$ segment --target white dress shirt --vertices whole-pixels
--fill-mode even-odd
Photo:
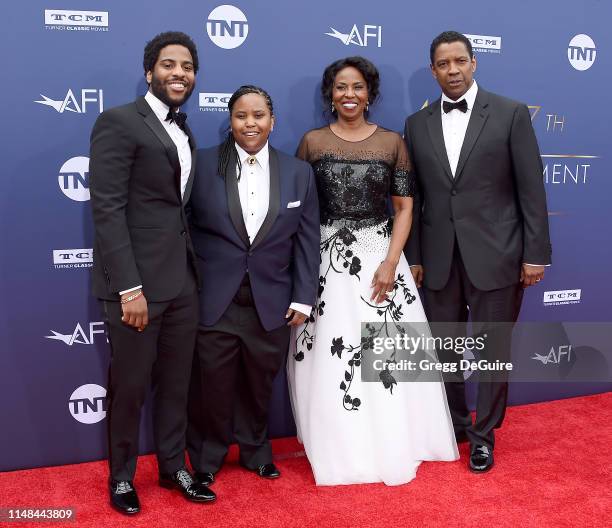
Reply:
[[[442,94],[440,105],[441,105],[442,127],[445,145],[449,163],[453,177],[455,176],[461,150],[476,97],[478,89],[475,79],[467,92],[458,100],[465,99],[467,103],[467,111],[464,113],[457,109],[452,110],[448,113],[444,113],[443,106],[444,101],[455,102],[444,94]]]
[[[240,178],[238,182],[238,188],[243,217],[250,243],[253,242],[267,215],[269,206],[270,184],[269,149],[267,141],[263,148],[253,156],[257,161],[251,165],[247,161],[251,156],[235,142],[241,165]],[[292,302],[290,308],[306,315],[310,314],[312,306],[299,303]],[[237,163],[236,174],[239,168]]]
[[[191,169],[192,162],[191,151],[187,134],[174,122],[165,121],[170,108],[151,92],[146,91],[145,99],[163,126],[175,145],[177,149],[181,171],[181,179],[180,184],[181,198],[183,197]],[[126,290],[120,291],[119,294],[122,295],[142,288],[142,284]]]

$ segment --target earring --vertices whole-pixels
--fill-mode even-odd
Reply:
[[[332,101],[331,106],[331,110],[332,114],[336,111],[334,103]]]
[[[366,107],[365,110],[366,112],[369,111],[369,103],[370,102],[366,103]]]

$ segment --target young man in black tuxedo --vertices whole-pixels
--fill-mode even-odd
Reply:
[[[124,514],[139,513],[140,505],[133,483],[138,453],[141,408],[150,384],[154,389],[153,424],[161,486],[179,489],[188,500],[203,502],[215,500],[215,494],[205,486],[195,483],[186,468],[184,459],[187,399],[198,317],[197,272],[184,209],[189,197],[195,170],[195,141],[185,122],[186,115],[178,111],[193,92],[198,64],[197,50],[190,37],[181,32],[166,32],[157,36],[145,46],[143,66],[149,88],[146,95],[129,104],[104,111],[96,121],[91,136],[90,185],[95,234],[93,277],[93,292],[102,302],[111,350],[108,393],[108,424],[111,504]]]
[[[481,89],[473,78],[476,62],[470,41],[460,33],[448,31],[435,38],[430,47],[431,71],[443,91],[441,98],[408,118],[405,127],[405,137],[417,176],[420,192],[415,199],[413,226],[406,251],[417,286],[423,284],[428,318],[432,323],[451,322],[458,336],[464,332],[469,310],[472,321],[480,323],[479,330],[487,334],[487,345],[480,355],[487,361],[509,361],[511,328],[518,316],[524,288],[540,281],[551,258],[546,201],[542,177],[542,162],[527,106]],[[471,445],[470,470],[483,473],[493,466],[494,429],[500,426],[504,417],[508,392],[507,376],[480,372],[475,424],[466,405],[462,375],[449,379],[446,388],[449,405],[458,441],[468,439]],[[460,359],[454,352],[439,351],[441,361],[455,363]]]

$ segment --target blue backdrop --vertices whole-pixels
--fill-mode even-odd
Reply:
[[[474,0],[465,6],[446,0],[437,3],[353,0],[349,8],[342,2],[236,1],[231,8],[210,0],[162,2],[89,1],[53,2],[35,0],[7,4],[3,10],[4,80],[0,85],[3,114],[0,250],[0,343],[0,471],[104,458],[105,454],[105,395],[108,349],[98,306],[89,293],[92,229],[88,196],[89,131],[101,110],[130,101],[146,91],[141,64],[144,44],[158,32],[173,29],[188,32],[198,45],[201,66],[196,89],[185,110],[200,147],[217,144],[229,118],[222,101],[241,84],[252,83],[266,87],[274,100],[277,120],[271,143],[292,153],[304,131],[324,123],[318,87],[323,67],[339,57],[358,54],[368,57],[381,69],[382,98],[372,109],[371,120],[400,132],[405,117],[440,96],[429,70],[429,42],[441,31],[452,28],[470,35],[477,50],[477,81],[485,88],[529,104],[544,161],[544,177],[550,213],[553,261],[542,284],[527,290],[521,318],[528,321],[607,322],[612,288],[608,279],[612,262],[609,201],[612,191],[608,155],[611,111],[605,97],[610,77],[607,54],[612,48],[609,26],[612,6],[601,0],[574,2],[516,0],[504,7],[495,2]],[[582,357],[588,362],[594,345],[567,351],[573,340],[560,323],[551,334],[533,333],[515,343],[515,354],[523,354],[533,369],[547,369],[551,379],[568,379],[558,383],[515,383],[510,390],[512,404],[611,390],[611,383],[605,375],[581,383],[571,382],[566,370]],[[294,434],[283,374],[277,381],[272,411],[271,433],[275,435]],[[143,450],[150,448],[150,422],[144,418]],[[597,348],[598,358],[611,356],[610,340]]]

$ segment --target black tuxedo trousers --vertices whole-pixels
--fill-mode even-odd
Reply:
[[[153,385],[153,431],[159,469],[160,473],[172,473],[184,466],[185,434],[187,426],[187,398],[197,327],[198,300],[196,279],[193,270],[189,269],[185,275],[186,279],[182,291],[172,301],[148,303],[149,324],[141,333],[121,321],[121,303],[112,301],[102,302],[111,350],[107,403],[108,436],[110,473],[112,479],[133,481],[139,449],[139,433],[141,412],[149,387]]]
[[[512,325],[518,318],[524,290],[520,282],[506,287],[488,291],[480,290],[473,285],[467,273],[457,244],[455,244],[449,279],[444,288],[435,290],[424,287],[425,307],[428,320],[432,322],[432,333],[445,332],[440,337],[464,337],[469,315],[473,324],[473,334],[486,335],[485,346],[477,358],[492,362],[509,362],[511,355],[511,335]],[[476,416],[474,424],[466,404],[463,374],[460,370],[444,376],[446,393],[456,436],[467,435],[470,443],[494,447],[494,429],[500,427],[504,419],[508,392],[507,372],[501,371],[478,371],[478,380]],[[441,349],[438,353],[440,362],[457,365],[463,356],[454,351]],[[443,323],[456,323],[450,326]],[[439,327],[434,323],[442,323]]]
[[[250,469],[272,462],[272,451],[268,436],[268,412],[274,379],[286,359],[290,336],[290,327],[284,325],[272,330],[266,330],[261,323],[256,309],[250,284],[247,274],[221,319],[211,326],[199,325],[189,401],[189,426],[187,434],[187,444],[191,464],[196,472],[217,472],[222,465],[233,438],[238,443],[240,450],[240,463]]]

